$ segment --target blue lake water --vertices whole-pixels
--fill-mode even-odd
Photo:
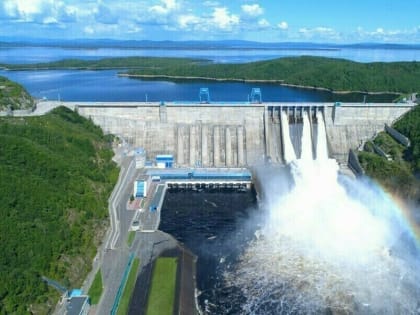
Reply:
[[[116,70],[96,71],[79,70],[29,71],[4,71],[0,70],[0,74],[23,85],[33,97],[41,99],[74,101],[198,101],[200,87],[209,87],[211,101],[247,101],[253,87],[261,88],[263,101],[291,101],[295,102],[310,101],[363,101],[363,95],[334,95],[328,92],[284,87],[274,84],[263,84],[206,82],[174,82],[158,80],[150,81],[118,77]],[[248,62],[290,56],[308,55],[343,58],[362,62],[375,61],[405,61],[420,60],[420,49],[387,49],[347,48],[323,50],[317,49],[231,49],[203,50],[169,49],[138,49],[116,48],[80,49],[53,47],[0,47],[0,63],[29,63],[55,61],[68,58],[95,59],[110,57],[144,56],[161,57],[182,57],[203,58],[222,63]],[[367,101],[390,101],[392,97],[377,97],[369,96]]]
[[[0,47],[0,63],[33,63],[54,61],[71,58],[90,60],[113,57],[143,56],[160,57],[177,57],[200,58],[211,60],[220,63],[238,63],[278,58],[290,56],[300,56],[305,55],[331,57],[332,58],[341,58],[361,62],[377,62],[381,61],[385,62],[398,61],[420,61],[420,49],[395,49],[373,48],[357,48],[317,49],[204,49],[172,49],[108,48],[80,49],[72,48],[50,47]]]
[[[38,99],[45,98],[50,100],[79,101],[198,101],[200,87],[209,87],[211,101],[247,101],[253,87],[260,87],[262,92],[263,100],[270,101],[325,101],[331,93],[317,91],[283,87],[275,84],[228,83],[212,82],[187,82],[151,81],[119,77],[116,70],[92,71],[66,70],[46,71],[0,71],[0,75],[6,76],[10,79],[23,85],[31,95]]]

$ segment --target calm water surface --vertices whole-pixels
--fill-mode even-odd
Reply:
[[[62,70],[46,71],[0,71],[0,75],[5,75],[10,79],[21,84],[36,98],[45,98],[53,100],[60,99],[66,101],[183,101],[198,101],[200,87],[209,87],[211,101],[247,101],[250,93],[255,84],[239,83],[201,82],[174,82],[154,80],[150,81],[118,77],[116,70],[96,71]],[[329,93],[310,90],[294,89],[272,84],[257,85],[262,89],[263,100],[270,101],[323,101],[328,97]]]
[[[211,60],[218,63],[239,63],[302,55],[321,56],[335,58],[341,58],[361,62],[377,62],[381,61],[385,62],[398,61],[420,61],[420,49],[395,49],[373,48],[354,48],[324,49],[205,49],[201,50],[197,49],[170,49],[110,48],[82,49],[54,47],[0,47],[0,63],[33,63],[54,61],[71,58],[90,60],[113,57],[143,56],[160,57],[174,57],[201,58]]]
[[[286,87],[274,84],[261,84],[205,81],[201,82],[194,81],[174,82],[158,80],[149,81],[124,77],[119,77],[116,70],[89,71],[85,70],[54,70],[32,71],[0,71],[0,74],[24,86],[33,97],[40,99],[71,101],[193,101],[199,101],[199,91],[201,87],[208,87],[210,92],[210,98],[212,102],[236,101],[245,102],[249,100],[252,87],[260,87],[263,101],[308,102],[363,101],[363,95],[358,94],[342,95],[335,95],[328,92],[322,91]],[[392,100],[395,96],[383,95],[368,96],[367,101],[372,102],[376,101],[383,102]]]
[[[252,87],[262,88],[262,101],[308,102],[363,101],[363,95],[358,94],[348,95],[334,95],[327,92],[284,87],[273,84],[265,84],[202,82],[191,82],[149,81],[119,77],[116,70],[97,71],[79,70],[29,71],[8,71],[0,70],[0,74],[23,85],[33,97],[40,99],[71,101],[199,101],[199,87],[209,87],[211,101],[248,101]],[[289,56],[310,55],[343,58],[362,62],[375,61],[405,61],[420,60],[420,50],[412,49],[362,49],[348,48],[323,50],[317,49],[249,49],[241,50],[237,49],[199,50],[173,49],[131,49],[111,48],[81,49],[53,47],[0,47],[0,63],[30,63],[54,61],[69,58],[76,58],[91,60],[109,57],[143,56],[162,57],[180,57],[203,58],[222,63],[248,62]],[[384,102],[392,100],[395,96],[369,96],[366,102]]]

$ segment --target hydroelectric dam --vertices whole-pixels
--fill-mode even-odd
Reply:
[[[292,103],[266,102],[258,103],[236,102],[200,103],[186,102],[60,102],[60,104],[78,111],[81,115],[91,119],[106,132],[122,137],[132,145],[144,148],[147,154],[146,158],[152,160],[157,154],[170,154],[174,156],[176,165],[182,167],[245,167],[267,161],[274,163],[284,163],[284,130],[285,123],[281,121],[288,118],[289,132],[297,157],[300,157],[303,112],[307,112],[311,125],[312,139],[316,139],[318,118],[321,114],[325,123],[329,156],[336,159],[341,164],[347,164],[349,149],[355,149],[384,129],[384,124],[391,124],[415,105],[415,103],[318,103],[312,102]]]
[[[406,244],[396,243],[392,231],[398,236],[407,232],[406,227],[394,226],[399,213],[393,203],[364,182],[347,178],[341,183],[337,179],[338,167],[333,158],[343,165],[347,164],[349,150],[358,147],[414,107],[415,103],[207,103],[175,102],[169,103],[131,102],[50,102],[51,107],[63,105],[90,119],[107,133],[114,134],[146,154],[146,160],[170,157],[170,171],[150,169],[147,178],[139,178],[143,190],[150,185],[152,194],[140,208],[131,225],[144,233],[135,237],[131,250],[141,257],[142,267],[130,305],[132,311],[148,302],[137,297],[148,291],[151,270],[145,266],[167,250],[177,249],[179,257],[189,256],[188,260],[181,262],[177,277],[183,284],[175,298],[180,308],[194,315],[201,307],[206,313],[225,314],[232,306],[240,314],[348,313],[385,314],[389,313],[412,314],[418,309],[419,283],[415,265],[397,251]],[[231,211],[233,207],[246,208],[241,202],[245,200],[243,191],[235,202],[224,203],[222,194],[211,200],[209,195],[194,203],[183,195],[174,200],[177,205],[184,199],[189,202],[174,211],[162,210],[166,188],[199,184],[199,189],[213,183],[189,181],[195,178],[210,178],[209,173],[221,171],[212,168],[240,168],[251,167],[265,162],[290,165],[290,177],[260,173],[268,207],[257,214]],[[124,211],[126,203],[122,203],[111,220],[115,237],[111,237],[111,246],[124,238],[128,211]],[[117,281],[99,307],[106,313],[119,301]],[[183,243],[194,252],[179,249],[176,239],[168,238],[162,231],[171,233],[182,231],[181,238],[191,236],[191,243]],[[208,224],[216,217],[221,229],[210,233]],[[195,253],[205,268],[196,276]],[[163,182],[174,175],[186,178],[180,182]],[[197,284],[201,295],[196,295],[197,279],[206,279]],[[201,207],[209,207],[212,211],[195,211]],[[161,223],[161,212],[170,224]],[[296,185],[291,189],[286,189],[292,180]],[[125,174],[135,173],[130,165]],[[203,248],[212,255],[200,254]],[[220,210],[224,204],[231,210]],[[224,215],[232,216],[223,221]],[[276,185],[270,185],[271,178]]]

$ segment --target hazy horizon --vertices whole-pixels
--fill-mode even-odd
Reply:
[[[152,0],[148,1],[126,0],[115,1],[105,0],[59,0],[3,0],[0,6],[0,37],[9,36],[19,40],[26,38],[91,39],[152,40],[171,40],[175,41],[196,40],[230,40],[234,39],[267,42],[306,42],[343,44],[367,42],[409,44],[420,44],[420,27],[417,14],[418,0],[412,0],[403,2],[374,0],[368,1],[355,0],[350,2],[340,2],[329,0],[318,2],[306,0],[284,0],[280,1],[266,0],[216,0],[197,1],[187,0]]]

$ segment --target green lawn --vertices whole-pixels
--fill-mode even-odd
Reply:
[[[132,247],[131,246],[135,238],[136,232],[134,231],[129,231],[129,233],[127,239],[127,243],[128,247]]]
[[[89,290],[88,294],[91,300],[91,304],[93,305],[98,304],[99,301],[103,290],[103,286],[102,279],[101,270],[99,269],[95,276],[94,280]]]
[[[117,313],[117,315],[126,315],[128,312],[129,305],[132,293],[134,289],[137,278],[137,274],[140,263],[140,259],[138,258],[134,258],[124,289],[118,308]]]
[[[177,270],[177,258],[163,257],[157,259],[154,267],[151,286],[148,301],[146,315],[172,315],[173,311],[175,296],[175,290]]]

